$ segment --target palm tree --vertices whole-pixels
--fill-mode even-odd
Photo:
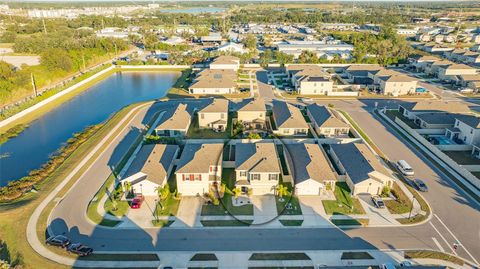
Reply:
[[[124,183],[124,187],[125,191],[127,194],[127,195],[131,192],[132,188],[131,182],[128,181]]]
[[[281,184],[279,184],[277,188],[277,194],[279,197],[279,201],[284,201],[283,196],[288,195],[289,195],[289,192],[287,187]]]
[[[170,194],[170,189],[168,184],[164,185],[166,186],[159,186],[155,189],[160,200],[161,201],[167,199]]]
[[[234,187],[236,188],[232,189],[232,192],[235,199],[236,200],[238,199],[240,192],[241,194],[241,189],[238,187]]]

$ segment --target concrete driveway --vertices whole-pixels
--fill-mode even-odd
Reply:
[[[152,227],[153,213],[155,206],[155,202],[156,196],[145,196],[145,199],[140,208],[134,209],[129,209],[125,217],[122,218],[122,223],[117,228],[141,228]]]
[[[377,226],[398,225],[399,223],[395,218],[389,211],[386,207],[382,208],[376,208],[371,199],[371,195],[359,195],[359,200],[363,207],[369,219],[369,226]]]
[[[320,196],[298,196],[304,220],[302,227],[332,227],[332,224],[328,221],[328,217],[325,212]]]
[[[277,216],[277,213],[275,197],[274,195],[258,195],[251,197],[251,202],[254,207],[254,224],[259,224],[267,222],[271,220]],[[271,226],[281,226],[279,222],[276,221],[271,223],[265,224]]]
[[[202,227],[200,220],[201,211],[202,205],[202,197],[190,197],[186,196],[181,199],[180,203],[175,222],[170,227]]]

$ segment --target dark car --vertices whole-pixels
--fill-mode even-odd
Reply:
[[[134,209],[140,208],[144,200],[144,196],[142,195],[138,195],[132,200],[131,204],[131,208]]]
[[[419,179],[415,179],[413,182],[415,186],[418,190],[422,192],[426,192],[428,191],[428,187],[426,185],[423,181]]]
[[[384,202],[382,198],[376,196],[372,196],[372,201],[375,206],[375,207],[380,208],[384,208],[385,206]]]
[[[74,243],[74,244],[69,245],[67,250],[80,256],[85,256],[90,255],[93,251],[93,249],[89,247],[79,243]]]
[[[52,236],[47,239],[46,242],[47,245],[57,246],[62,247],[66,247],[70,244],[70,240],[65,236],[61,235],[55,235],[57,236]]]

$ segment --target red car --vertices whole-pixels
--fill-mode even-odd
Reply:
[[[132,201],[130,206],[131,206],[132,209],[135,209],[140,208],[144,200],[144,196],[142,195],[137,195]]]

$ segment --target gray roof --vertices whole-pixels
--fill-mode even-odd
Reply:
[[[229,102],[227,99],[213,98],[209,104],[198,112],[202,113],[227,113],[228,111]]]
[[[259,111],[266,111],[265,103],[263,99],[261,98],[252,98],[248,99],[245,99],[235,105],[237,105],[237,111],[243,112],[244,111],[250,111],[254,112]]]
[[[297,143],[293,144],[285,144],[288,152],[290,168],[292,169],[293,178],[296,184],[303,182],[310,179],[314,180],[321,183],[325,181],[335,180],[337,178],[329,162],[318,144],[306,144]]]
[[[273,104],[272,109],[273,115],[277,128],[308,128],[308,125],[303,116],[300,110],[296,107],[286,102],[277,100],[273,100],[272,103]]]
[[[145,179],[160,185],[163,185],[167,179],[167,173],[168,169],[175,158],[175,154],[179,147],[176,145],[153,144],[149,145],[143,145],[125,174],[124,178],[126,178],[141,172],[147,175]]]
[[[462,122],[471,127],[476,129],[480,129],[480,117],[479,117],[472,115],[460,115],[455,118]]]
[[[420,101],[422,102],[410,103],[403,103],[399,105],[401,106],[409,111],[420,112],[441,112],[462,113],[466,113],[470,112],[468,105],[462,102],[435,101]]]
[[[222,165],[223,143],[207,144],[191,143],[187,143],[184,148],[181,155],[177,165],[176,173],[208,173],[211,165]]]
[[[280,168],[275,143],[264,143],[260,142],[258,143],[248,143],[236,144],[235,151],[235,166],[237,170],[245,170],[250,172],[267,173],[280,173]]]
[[[319,127],[328,128],[344,128],[349,127],[349,125],[341,120],[337,118],[324,106],[320,106],[317,104],[312,104],[307,106],[307,109],[312,117],[311,120],[316,123]]]
[[[158,130],[183,130],[188,129],[191,119],[191,115],[187,108],[187,104],[179,103],[173,107],[175,108],[166,111],[159,123],[155,129]]]
[[[344,70],[349,73],[353,76],[358,77],[368,77],[369,71],[378,70],[382,69],[382,67],[378,65],[351,65]]]
[[[370,178],[369,174],[375,171],[379,172],[385,175],[388,175],[387,171],[375,156],[368,148],[365,144],[351,143],[344,144],[335,144],[329,145],[335,154],[346,171],[346,172],[354,184],[356,184],[366,180]]]
[[[434,113],[430,112],[428,113],[424,113],[418,114],[415,116],[428,124],[445,124],[452,125],[455,123],[455,119],[459,117],[459,115],[457,114],[445,112],[446,113]]]

